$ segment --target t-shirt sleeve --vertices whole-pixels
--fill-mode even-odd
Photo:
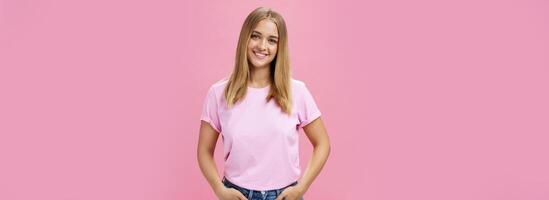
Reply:
[[[308,89],[305,85],[303,85],[300,91],[300,97],[299,99],[297,108],[299,123],[298,128],[302,128],[322,115],[321,114],[321,113],[317,106],[315,101],[312,95]]]
[[[207,94],[203,104],[202,114],[200,119],[210,124],[210,126],[214,129],[220,134],[221,130],[218,112],[218,101],[214,90],[211,86]]]

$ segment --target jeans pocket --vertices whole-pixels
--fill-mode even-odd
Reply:
[[[226,188],[231,188],[236,190],[243,194],[244,196],[248,196],[249,192],[247,189],[241,188],[241,187],[231,183],[226,180],[224,180],[223,183]]]

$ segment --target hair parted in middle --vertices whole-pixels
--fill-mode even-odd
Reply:
[[[269,8],[259,7],[250,13],[245,20],[240,33],[236,53],[234,69],[225,88],[224,93],[229,108],[245,97],[247,90],[248,82],[251,77],[250,65],[248,61],[247,54],[248,43],[254,29],[259,22],[265,19],[271,20],[277,26],[279,38],[277,48],[277,52],[273,60],[270,64],[270,71],[271,85],[270,90],[266,98],[266,102],[274,99],[282,111],[290,115],[292,106],[291,99],[291,92],[290,81],[291,79],[288,46],[288,36],[285,22],[281,15]]]

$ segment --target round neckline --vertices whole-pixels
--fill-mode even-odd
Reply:
[[[264,90],[270,87],[270,85],[266,85],[268,86],[257,88],[259,87],[254,87],[248,86],[247,85],[248,89],[257,90]]]

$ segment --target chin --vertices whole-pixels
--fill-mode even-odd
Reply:
[[[256,62],[251,62],[252,65],[257,68],[266,67],[268,67],[270,63]]]

